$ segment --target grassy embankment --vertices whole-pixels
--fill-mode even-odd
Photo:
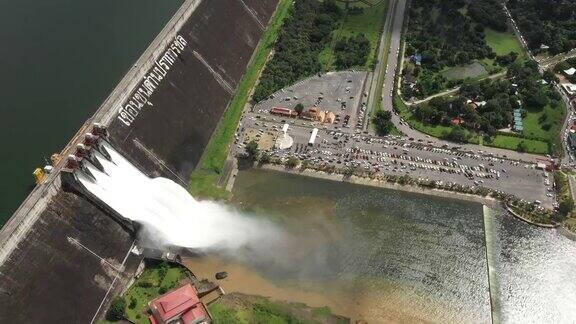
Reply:
[[[233,137],[244,108],[249,98],[251,90],[256,83],[260,73],[264,66],[268,56],[278,36],[279,31],[284,20],[287,16],[292,5],[292,1],[288,0],[281,0],[269,26],[266,30],[240,83],[232,100],[224,114],[218,126],[206,148],[199,164],[191,175],[189,190],[194,196],[215,198],[216,199],[226,199],[230,194],[223,188],[218,187],[217,184],[226,161],[230,146]]]
[[[237,323],[241,324],[256,323],[273,323],[277,324],[290,323],[349,323],[346,319],[334,316],[329,308],[325,307],[319,308],[312,308],[303,304],[274,301],[263,297],[232,293],[221,298],[218,302],[211,304],[208,308],[212,316],[215,323]]]
[[[324,71],[330,71],[335,69],[334,64],[335,57],[333,49],[337,41],[351,36],[357,34],[364,34],[369,41],[371,46],[369,55],[365,65],[357,68],[364,69],[369,69],[373,67],[377,58],[377,52],[383,24],[384,24],[388,3],[387,1],[382,1],[376,5],[371,7],[363,3],[357,3],[350,5],[364,9],[362,13],[352,14],[345,13],[338,26],[332,33],[332,39],[319,54],[319,60],[322,65]],[[343,10],[346,6],[340,2],[336,2]]]
[[[533,139],[528,139],[520,137],[511,136],[500,134],[494,137],[491,142],[484,142],[485,145],[500,148],[512,150],[517,150],[518,146],[522,143],[526,147],[525,151],[528,153],[541,154],[545,154],[549,153],[549,148],[548,143],[539,140]]]
[[[560,206],[565,205],[559,212],[566,212],[565,215],[560,215],[565,217],[563,220],[563,225],[572,232],[576,233],[576,211],[573,207],[569,212],[565,206],[569,206],[574,204],[572,189],[570,185],[570,177],[573,181],[576,175],[573,171],[567,170],[558,170],[554,175],[555,188]]]
[[[511,32],[499,32],[489,28],[486,28],[484,32],[485,32],[485,39],[487,43],[493,50],[497,55],[503,55],[507,54],[511,52],[515,52],[519,54],[519,58],[525,58],[526,56],[524,49],[515,35]]]

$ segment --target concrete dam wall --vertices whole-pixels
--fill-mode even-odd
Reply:
[[[94,121],[108,125],[111,143],[134,163],[151,176],[167,176],[182,184],[187,182],[220,118],[225,110],[276,7],[278,0],[187,0],[173,18],[109,96],[92,118],[88,120],[62,152],[64,157],[72,153],[76,145]],[[142,258],[129,252],[136,240],[133,234],[107,214],[106,210],[71,192],[64,190],[60,175],[63,165],[62,161],[57,164],[45,183],[36,187],[0,232],[0,323],[89,323],[99,318],[112,296],[125,288]]]
[[[145,171],[152,174],[161,170],[165,172],[170,169],[165,175],[181,182],[187,182],[190,173],[198,161],[208,141],[242,76],[253,51],[263,32],[263,25],[267,24],[276,6],[277,0],[245,0],[221,1],[204,1],[190,20],[178,33],[186,43],[165,76],[158,84],[152,95],[147,98],[138,100],[138,89],[135,89],[128,101],[134,103],[130,106],[121,108],[126,116],[118,115],[110,122],[110,131],[113,136],[113,144]]]

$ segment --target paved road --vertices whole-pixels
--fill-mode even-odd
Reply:
[[[414,105],[418,105],[422,103],[426,102],[436,97],[441,97],[450,94],[458,92],[460,90],[460,86],[454,88],[435,94],[430,96],[423,99],[409,102],[406,102],[406,104],[411,106]],[[479,80],[490,79],[494,79],[499,78],[506,75],[506,71],[503,71],[496,74],[491,75],[481,79]]]
[[[391,30],[390,40],[386,73],[383,88],[383,102],[382,107],[387,110],[392,110],[393,104],[393,95],[392,93],[394,88],[395,76],[398,65],[398,54],[400,49],[402,28],[405,16],[406,0],[398,0],[396,5],[394,14],[395,16]],[[399,119],[395,117],[394,123],[398,125],[399,123]],[[383,61],[383,58],[379,59]]]
[[[567,114],[562,127],[562,131],[560,133],[562,149],[564,153],[564,157],[562,158],[561,163],[567,165],[572,164],[576,161],[571,151],[568,146],[568,139],[569,129],[573,123],[574,117],[574,112],[575,108],[566,94],[556,82],[555,87],[560,93],[566,107]]]
[[[567,59],[571,58],[576,57],[576,49],[574,49],[570,51],[565,53],[561,53],[555,56],[551,57],[544,58],[539,60],[538,62],[542,70],[543,71],[547,69],[548,67],[552,67],[558,63]]]
[[[521,33],[515,21],[512,17],[510,12],[504,2],[503,1],[502,5],[505,12],[509,20],[509,23],[513,31],[513,32],[520,42],[523,47],[524,47],[525,51],[531,59],[535,60],[535,58],[532,54],[529,48],[527,43],[521,34]]]
[[[378,57],[372,77],[367,105],[367,110],[364,122],[364,130],[366,130],[369,124],[369,117],[371,116],[371,112],[375,110],[377,101],[381,99],[377,97],[377,87],[379,86],[379,82],[384,74],[387,74],[388,69],[384,65],[384,58],[387,48],[387,41],[389,36],[394,34],[390,30],[395,16],[394,12],[397,2],[396,0],[390,0],[387,15],[382,34],[378,51]]]

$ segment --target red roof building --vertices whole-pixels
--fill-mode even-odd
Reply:
[[[189,283],[181,287],[171,291],[149,302],[149,304],[152,314],[149,318],[151,324],[207,324],[212,323],[211,318],[204,304],[200,301],[197,291],[194,286]]]
[[[282,115],[282,116],[291,117],[293,113],[294,112],[290,109],[282,107],[275,107],[270,110],[270,112],[271,114]]]
[[[536,160],[537,168],[540,169],[548,171],[553,171],[556,167],[556,165],[553,160],[545,158],[536,158]]]
[[[454,125],[460,125],[464,123],[464,120],[458,117],[457,117],[453,119],[452,119],[451,123]]]

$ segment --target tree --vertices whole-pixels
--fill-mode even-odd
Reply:
[[[503,66],[507,66],[516,61],[517,57],[518,57],[518,53],[512,51],[508,53],[509,54],[498,56],[496,58],[497,63]]]
[[[568,69],[572,67],[571,66],[567,61],[561,61],[554,66],[554,70],[558,73],[562,73],[563,71]]]
[[[456,142],[461,143],[467,142],[468,138],[469,137],[467,132],[460,126],[456,126],[449,132],[443,135],[443,138],[447,140]]]
[[[461,51],[461,52],[456,53],[455,58],[455,63],[459,65],[464,65],[469,63],[470,62],[470,58],[468,53],[466,52]]]
[[[297,103],[294,109],[298,114],[299,115],[301,115],[304,109],[304,105],[302,103],[298,103],[298,105]]]
[[[373,122],[375,126],[378,135],[383,136],[389,134],[391,130],[392,130],[394,126],[391,120],[391,116],[392,116],[390,111],[386,111],[380,110],[374,115]]]
[[[308,76],[318,73],[322,67],[318,58],[319,53],[330,39],[332,32],[337,25],[338,19],[342,16],[342,11],[335,1],[300,0],[295,2],[290,15],[284,21],[278,39],[274,45],[274,55],[266,65],[263,71],[258,84],[251,99],[256,103],[267,98],[275,92]]]
[[[576,21],[574,14],[576,7],[576,2],[569,0],[562,1],[554,0],[515,0],[509,2],[507,6],[531,49],[542,52],[541,45],[549,46],[548,52],[552,54],[557,54],[573,47],[576,37],[576,33],[573,32]]]
[[[543,79],[547,81],[548,82],[556,81],[557,79],[556,75],[549,69],[547,69],[543,74]]]
[[[294,157],[289,157],[286,163],[286,165],[290,168],[295,168],[299,163],[300,162],[298,158]]]
[[[561,201],[559,205],[559,213],[564,216],[568,215],[574,208],[574,202],[572,198],[571,197],[567,197],[567,198]]]
[[[267,152],[263,152],[260,156],[259,163],[263,165],[271,162],[271,157],[269,153]]]
[[[134,309],[135,308],[137,304],[137,300],[133,297],[131,297],[129,306],[127,306],[131,309]]]
[[[356,66],[362,66],[366,63],[370,49],[370,43],[364,34],[361,34],[340,40],[335,44],[334,51],[336,60],[335,61],[336,66],[340,69],[344,69]]]
[[[258,157],[259,151],[258,144],[256,141],[252,140],[246,145],[245,151],[246,149],[246,155],[248,159],[252,160],[256,160]]]
[[[522,141],[520,142],[519,142],[516,149],[517,151],[523,153],[521,152],[526,152],[527,148],[527,146],[525,142],[526,141]]]
[[[468,14],[476,21],[485,26],[490,27],[498,31],[503,32],[507,31],[507,27],[506,23],[507,19],[502,8],[499,0],[476,0],[469,3]]]
[[[119,296],[114,298],[106,314],[106,319],[110,321],[116,321],[120,320],[124,318],[125,309],[126,307],[126,303],[125,299]]]
[[[546,93],[543,89],[538,89],[534,91],[528,91],[524,94],[524,98],[527,106],[530,108],[537,110],[541,110],[547,103],[548,105],[548,97]]]

